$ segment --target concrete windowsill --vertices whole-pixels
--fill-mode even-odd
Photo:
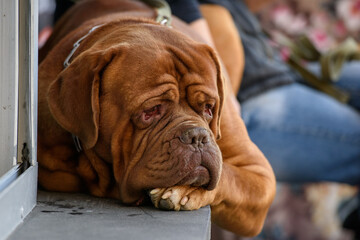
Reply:
[[[117,201],[109,199],[95,198],[87,195],[77,194],[72,194],[52,193],[39,191],[37,205],[20,226],[14,232],[9,238],[9,240],[40,239],[81,239],[87,240],[110,239],[159,239],[173,240],[194,239],[210,239],[210,208],[206,207],[195,211],[183,211],[179,212],[158,210],[151,206],[141,207],[132,207],[121,205]]]

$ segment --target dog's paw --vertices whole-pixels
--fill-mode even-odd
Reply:
[[[149,194],[152,202],[156,208],[167,210],[173,210],[177,211],[182,210],[195,210],[207,205],[213,200],[211,191],[208,191],[204,189],[199,187],[181,186],[176,186],[168,188],[157,188],[150,191]]]

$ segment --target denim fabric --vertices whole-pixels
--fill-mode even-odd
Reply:
[[[248,100],[242,103],[242,115],[251,138],[269,160],[279,181],[294,182],[301,182],[334,181],[357,185],[360,185],[360,113],[355,108],[341,103],[329,96],[298,83],[288,85],[270,90]],[[340,81],[343,86],[348,82],[353,82],[352,89],[360,93],[360,62],[357,68],[352,68],[359,73],[352,72],[352,74],[344,73]],[[353,101],[359,103],[360,99],[358,98]],[[352,81],[355,77],[359,81]]]
[[[359,88],[360,82],[360,62],[358,61],[351,61],[353,62],[348,62],[343,66],[341,70],[341,74],[339,80],[335,85],[349,93],[351,97],[350,96],[349,105],[350,105],[356,108],[360,111],[360,86]],[[320,76],[321,72],[320,65],[317,63],[311,63],[307,66],[310,71],[311,71],[319,76]]]

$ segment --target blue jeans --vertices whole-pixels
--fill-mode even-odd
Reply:
[[[262,151],[271,163],[278,181],[299,183],[325,181],[332,181],[360,185],[360,112],[351,106],[343,104],[329,96],[298,83],[294,83],[273,89],[251,98],[242,103],[242,115],[252,140]],[[345,65],[339,85],[350,89],[354,97],[350,102],[355,106],[360,104],[360,62]]]

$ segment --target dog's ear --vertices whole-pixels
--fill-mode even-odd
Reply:
[[[58,75],[56,80],[52,82],[49,88],[47,97],[50,110],[55,119],[64,129],[77,136],[78,136],[84,148],[88,149],[92,147],[96,144],[98,138],[98,134],[100,111],[100,105],[99,100],[101,75],[114,56],[120,50],[114,47],[106,50],[88,50],[82,53],[74,59],[72,63]]]
[[[210,127],[212,131],[215,135],[217,140],[221,139],[220,123],[221,113],[224,101],[224,95],[225,95],[224,91],[224,86],[225,82],[224,77],[222,73],[222,66],[218,57],[214,50],[212,48],[208,47],[210,55],[214,62],[217,70],[217,88],[219,99],[214,108],[212,121],[210,123]]]

